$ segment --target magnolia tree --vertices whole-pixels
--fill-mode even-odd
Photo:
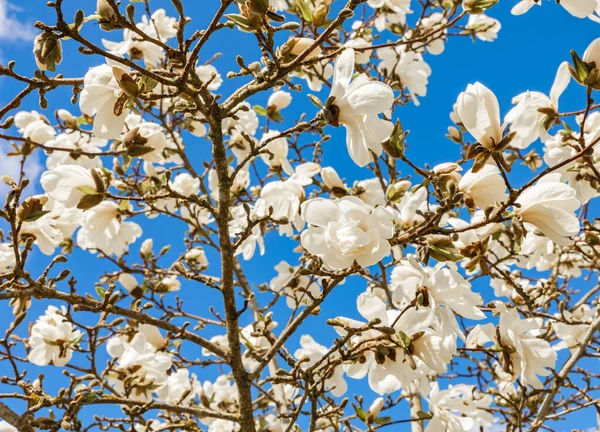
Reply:
[[[498,0],[202,0],[212,13],[199,28],[188,15],[192,0],[82,2],[55,0],[47,3],[53,19],[35,23],[35,71],[21,71],[14,61],[0,68],[12,100],[1,109],[3,152],[18,169],[16,176],[6,176],[0,240],[0,295],[7,324],[0,339],[0,431],[75,430],[260,432],[410,430],[414,431],[551,430],[560,420],[574,426],[600,403],[599,354],[600,228],[591,207],[600,190],[600,105],[594,104],[595,90],[600,89],[600,39],[590,42],[587,51],[566,53],[550,92],[528,91],[514,97],[512,110],[501,114],[495,92],[477,81],[467,86],[451,108],[446,164],[420,166],[400,121],[403,107],[426,96],[431,69],[426,59],[441,54],[453,35],[492,43],[502,25],[492,17]],[[598,0],[561,0],[555,12],[600,21]],[[579,109],[561,112],[558,99],[568,86],[580,88]],[[277,277],[257,279],[256,260],[271,255]],[[54,93],[72,93],[72,107],[45,112]],[[324,156],[347,152],[354,166],[323,166]],[[63,44],[70,62],[83,61],[93,65],[83,76],[70,77]],[[162,226],[164,247],[154,247],[147,226]],[[39,177],[27,171],[32,158],[44,158],[46,169]],[[248,55],[234,57],[239,47],[227,42],[233,32],[249,48]],[[236,58],[235,70],[217,70],[218,56]],[[345,302],[346,316],[327,315],[327,304]],[[524,0],[514,5],[513,15],[523,14],[540,1]],[[23,101],[38,97],[41,111],[18,111]],[[351,184],[343,179],[345,170],[356,169],[364,180]],[[364,292],[348,300],[348,283],[360,284]]]

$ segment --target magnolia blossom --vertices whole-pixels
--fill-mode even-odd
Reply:
[[[578,18],[585,18],[593,14],[597,7],[597,0],[561,0],[559,4],[565,8],[570,14]],[[518,4],[513,7],[511,11],[512,15],[521,15],[527,12],[535,5],[541,5],[541,2],[533,0],[521,0]]]
[[[406,15],[413,12],[410,8],[411,0],[368,0],[367,2],[371,7],[382,10],[378,15],[375,22],[375,26],[380,33],[385,30],[387,26],[393,25],[404,24],[406,21]]]
[[[521,194],[515,202],[520,205],[514,208],[525,223],[533,225],[557,244],[565,246],[572,243],[566,237],[575,236],[579,231],[580,225],[578,219],[574,213],[579,207],[581,203],[575,198],[576,193],[574,189],[560,181],[560,174],[554,173],[545,176],[534,185],[530,187]]]
[[[298,214],[300,205],[300,201],[304,196],[304,190],[301,184],[290,179],[285,181],[274,181],[267,184],[261,189],[261,197],[256,203],[256,214],[260,217],[264,217],[270,214],[273,219],[283,219],[279,228],[281,234],[285,233],[291,236],[291,228],[287,223],[292,222],[298,229],[302,229],[304,223]]]
[[[290,93],[282,90],[279,90],[272,93],[269,98],[267,104],[267,110],[279,111],[283,109],[288,107],[291,103],[292,97]]]
[[[482,394],[476,391],[475,387],[463,384],[452,386],[445,390],[439,390],[438,383],[432,383],[429,398],[429,409],[433,417],[430,420],[425,430],[427,432],[461,432],[474,430],[478,427],[490,427],[495,420],[492,414],[487,411],[493,401],[492,396]]]
[[[300,342],[301,348],[295,351],[294,356],[298,359],[306,358],[309,360],[302,363],[301,368],[306,369],[312,366],[328,352],[328,348],[319,344],[309,335],[302,335]],[[347,391],[347,385],[343,377],[343,368],[339,366],[334,369],[333,375],[325,380],[325,385],[328,390],[331,390],[332,395],[336,397],[340,397]]]
[[[46,117],[35,111],[28,112],[22,111],[15,115],[15,125],[19,128],[19,132],[26,138],[40,144],[44,144],[53,139],[56,134],[56,132],[49,123]]]
[[[282,294],[286,296],[286,305],[291,309],[302,306],[308,303],[320,293],[320,288],[317,282],[306,276],[300,274],[298,267],[294,267],[285,261],[281,261],[274,268],[279,274],[269,282],[269,288],[274,292]]]
[[[504,370],[510,373],[513,380],[519,376],[524,386],[530,385],[539,390],[544,386],[538,377],[551,375],[549,369],[554,367],[557,359],[557,354],[547,341],[539,337],[542,332],[539,321],[535,318],[521,319],[515,309],[507,309],[503,303],[496,302],[496,308],[500,315],[500,319],[497,332],[493,324],[478,325],[470,332],[466,343],[467,347],[482,346],[491,342],[507,351],[507,364],[504,364]]]
[[[360,313],[368,322],[378,318],[382,326],[392,326],[398,333],[390,336],[394,342],[387,346],[389,355],[379,354],[377,350],[365,352],[361,361],[344,364],[344,370],[348,376],[355,379],[361,379],[368,375],[368,382],[372,390],[381,395],[393,392],[406,387],[415,380],[431,373],[442,373],[446,371],[447,364],[452,358],[452,353],[444,343],[442,338],[432,327],[435,318],[431,310],[424,308],[411,308],[402,313],[398,310],[386,310],[386,304],[378,297],[372,293],[367,292],[360,295],[357,301],[357,306]],[[368,330],[351,337],[350,341],[353,345],[382,335],[378,330]],[[352,328],[362,327],[365,323],[339,316],[337,320]],[[411,339],[411,351],[401,348],[401,339]],[[336,326],[336,332],[345,337],[347,333],[342,327]]]
[[[85,191],[96,191],[96,184],[89,169],[77,165],[61,165],[43,173],[40,179],[40,183],[48,196],[68,208],[72,208],[78,205],[79,201],[88,193]]]
[[[358,198],[354,197],[345,197],[334,201],[322,198],[311,199],[302,204],[301,209],[302,218],[309,224],[309,228],[302,232],[301,239],[302,245],[308,252],[321,258],[327,266],[333,269],[344,269],[352,266],[354,262],[363,267],[374,265],[390,253],[391,248],[388,240],[392,238],[394,234],[393,214],[382,206],[372,209]]]
[[[151,148],[151,150],[139,156],[144,160],[150,162],[157,162],[161,163],[165,161],[163,154],[164,150],[169,147],[169,143],[165,134],[162,126],[156,123],[145,121],[138,114],[130,114],[125,118],[125,123],[130,132],[123,137],[134,134],[134,140],[140,141],[143,146]]]
[[[394,100],[393,90],[386,84],[375,81],[370,81],[366,74],[361,74],[351,82],[354,69],[354,49],[348,48],[336,59],[332,88],[329,98],[334,98],[329,110],[332,117],[332,125],[345,125],[347,132],[347,147],[353,162],[362,167],[373,161],[369,151],[373,151],[378,157],[382,152],[382,142],[388,138],[393,128],[393,124],[389,121],[378,118],[378,114],[390,109]]]
[[[558,112],[558,102],[559,98],[569,84],[570,80],[569,66],[567,62],[563,62],[558,69],[554,83],[550,91],[550,98],[539,92],[527,92],[513,98],[513,103],[517,105],[509,111],[505,117],[505,122],[511,124],[510,130],[517,133],[510,145],[515,148],[522,149],[526,148],[532,143],[540,137],[545,142],[549,137],[547,124],[548,114],[540,111],[540,109]]]
[[[31,349],[27,357],[28,361],[39,366],[45,366],[51,364],[58,366],[64,366],[71,360],[72,356],[73,348],[78,342],[82,335],[81,331],[73,329],[73,325],[66,318],[67,311],[65,305],[59,309],[54,306],[49,306],[44,315],[38,318],[35,324],[32,326],[28,343]]]
[[[257,244],[262,256],[265,251],[264,242],[262,235],[261,230],[259,225],[254,225],[251,230],[250,234],[239,246],[235,253],[237,255],[242,254],[244,260],[249,260],[253,257]],[[230,209],[232,218],[229,224],[230,234],[233,238],[245,231],[253,215],[253,210],[251,207],[249,215],[243,205],[239,205]]]
[[[356,48],[367,48],[373,45],[368,41],[361,37],[357,37],[347,41],[344,46],[355,49]],[[371,50],[358,50],[360,51],[355,51],[356,55],[355,56],[355,62],[358,64],[368,64],[371,56]]]
[[[223,80],[221,76],[213,65],[209,64],[199,66],[195,68],[196,73],[202,82],[209,83],[207,89],[211,91],[215,91],[219,89],[222,84]]]
[[[484,14],[469,14],[469,19],[465,28],[473,32],[477,38],[483,41],[490,42],[494,41],[496,39],[501,28],[501,22]]]
[[[458,189],[463,192],[474,202],[475,206],[484,209],[488,207],[493,206],[506,200],[507,196],[506,191],[506,185],[497,166],[493,164],[486,164],[479,171],[475,172],[468,170],[458,183]]]
[[[417,96],[421,97],[426,96],[427,92],[428,79],[432,72],[431,67],[424,61],[421,53],[406,50],[405,46],[399,46],[394,48],[388,47],[382,48],[377,50],[377,57],[382,60],[377,67],[380,72],[385,72],[392,73],[398,77],[402,86],[407,89],[415,105],[420,105]]]
[[[553,324],[553,329],[557,336],[561,339],[560,343],[554,346],[554,349],[573,348],[583,341],[593,319],[598,313],[598,306],[592,307],[586,304],[582,304],[571,312],[567,310],[563,311],[562,314],[558,313],[556,314],[559,319],[563,317],[572,322],[578,322],[582,324],[562,322],[557,322]]]
[[[21,234],[27,234],[35,236],[35,243],[44,255],[52,255],[57,247],[64,241],[71,238],[76,229],[80,226],[83,218],[82,211],[76,208],[65,208],[62,204],[50,198],[44,205],[43,210],[46,214],[34,221],[23,222],[22,227]]]
[[[169,187],[174,191],[184,196],[188,196],[197,195],[200,189],[200,179],[192,177],[189,173],[179,173],[172,181],[169,181]]]
[[[86,155],[77,154],[79,152],[92,153],[100,153],[102,147],[106,146],[107,142],[106,140],[96,138],[78,131],[68,131],[70,132],[60,134],[50,141],[46,142],[46,146],[52,148],[71,149],[71,152],[63,151],[54,151],[46,158],[46,168],[51,169],[61,165],[78,165],[88,169],[102,167],[102,161],[100,157],[90,157]]]
[[[419,27],[424,34],[430,35],[426,40],[426,44],[425,46],[428,52],[433,55],[438,55],[444,52],[445,47],[444,43],[446,38],[447,31],[446,27],[447,23],[446,17],[440,12],[435,12],[419,21]]]
[[[16,260],[12,244],[8,243],[0,243],[0,273],[5,273],[9,271],[11,267],[15,266]]]
[[[170,354],[157,350],[155,346],[149,342],[142,333],[136,333],[131,340],[124,336],[117,336],[108,340],[106,347],[108,354],[117,361],[112,371],[108,375],[108,382],[120,393],[134,400],[147,401],[152,399],[152,392],[167,382],[167,371],[171,368],[172,359]]]
[[[312,65],[304,67],[299,71],[295,71],[290,74],[293,76],[298,76],[306,80],[308,86],[311,91],[318,92],[322,90],[323,82],[329,80],[333,76],[334,68],[332,64],[326,61],[323,61]]]
[[[93,126],[94,135],[98,138],[111,139],[118,138],[123,128],[129,109],[123,108],[118,111],[116,107],[119,100],[123,94],[117,80],[127,72],[118,66],[110,66],[106,64],[89,69],[84,77],[84,87],[80,95],[80,108],[82,112],[90,116],[95,116]]]
[[[390,285],[394,302],[403,307],[407,306],[416,298],[419,293],[426,296],[425,300],[434,309],[439,306],[444,306],[469,319],[478,320],[485,318],[485,314],[479,309],[483,302],[480,295],[471,291],[471,284],[457,272],[455,264],[449,262],[447,266],[443,263],[439,263],[433,268],[421,266],[413,255],[409,255],[407,260],[403,260],[392,270]]]
[[[84,220],[81,228],[77,234],[77,244],[83,249],[99,250],[108,255],[114,254],[121,255],[128,249],[128,245],[132,243],[143,234],[140,226],[134,222],[124,221],[125,217],[119,210],[119,206],[115,202],[109,201],[105,201],[86,211]]]
[[[468,85],[467,89],[459,95],[457,102],[456,110],[461,123],[478,142],[488,149],[491,149],[501,141],[503,137],[503,126],[500,120],[500,113],[498,101],[493,92],[479,82]]]
[[[292,175],[294,170],[292,168],[288,160],[288,154],[289,148],[287,140],[285,137],[281,136],[280,132],[275,130],[271,130],[264,134],[261,140],[261,144],[263,144],[266,151],[267,152],[261,153],[261,159],[271,168],[281,167],[287,174]]]

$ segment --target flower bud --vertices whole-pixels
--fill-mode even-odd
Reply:
[[[66,127],[70,128],[74,128],[76,126],[77,122],[77,118],[70,113],[70,112],[65,109],[59,109],[56,113],[56,117],[60,119]]]
[[[489,9],[499,2],[499,0],[463,0],[463,6],[464,10],[472,14],[482,14],[485,10]]]
[[[60,38],[55,33],[47,31],[42,33],[35,38],[33,51],[37,67],[43,71],[49,70],[55,72],[57,64],[60,64],[62,60],[62,46]]]
[[[114,10],[113,9],[110,5],[107,0],[98,0],[97,3],[97,13],[102,19],[107,21],[111,21],[115,14]]]
[[[383,407],[384,403],[384,401],[382,397],[380,397],[376,399],[375,400],[370,407],[369,406],[368,413],[369,417],[373,419],[377,418],[378,415]]]
[[[286,57],[287,55],[298,56],[305,50],[309,48],[315,41],[309,38],[292,38],[281,48],[282,56]],[[322,52],[322,50],[318,45],[306,56],[305,60],[307,60],[320,56]]]
[[[276,91],[269,97],[267,105],[267,110],[272,109],[279,111],[289,106],[292,100],[292,97],[290,93],[280,90]]]

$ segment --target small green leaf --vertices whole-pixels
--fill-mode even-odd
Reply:
[[[267,114],[267,112],[265,108],[259,105],[255,105],[253,108],[253,109],[258,115],[262,116],[266,116]]]
[[[425,420],[430,419],[434,416],[431,413],[422,411],[418,411],[417,413],[417,417],[420,419],[424,419]]]
[[[308,94],[308,96],[312,104],[316,106],[318,108],[322,109],[324,108],[322,103],[320,99],[316,96],[312,94]]]
[[[100,299],[104,300],[106,289],[105,289],[101,287],[96,287],[96,292],[100,298]]]
[[[33,222],[39,219],[43,216],[50,212],[51,211],[46,211],[42,210],[40,211],[36,211],[27,216],[27,218],[23,221],[28,222]]]
[[[301,13],[304,20],[310,22],[312,22],[312,13],[310,7],[303,1],[305,0],[296,0],[295,2],[297,7]]]

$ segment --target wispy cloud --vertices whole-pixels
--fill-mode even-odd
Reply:
[[[6,153],[12,150],[6,141],[2,141],[0,144],[0,173],[3,175],[7,175],[13,177],[13,179],[18,180],[21,170],[20,157],[8,157]],[[25,164],[24,169],[26,176],[31,181],[31,185],[28,188],[26,195],[33,195],[35,192],[38,178],[43,169],[38,157],[34,154],[28,158]],[[0,181],[0,206],[3,206],[6,195],[10,191],[10,187]]]
[[[30,24],[20,21],[15,15],[20,9],[12,5],[6,0],[0,0],[0,40],[7,41],[32,40],[35,34],[33,28]]]

